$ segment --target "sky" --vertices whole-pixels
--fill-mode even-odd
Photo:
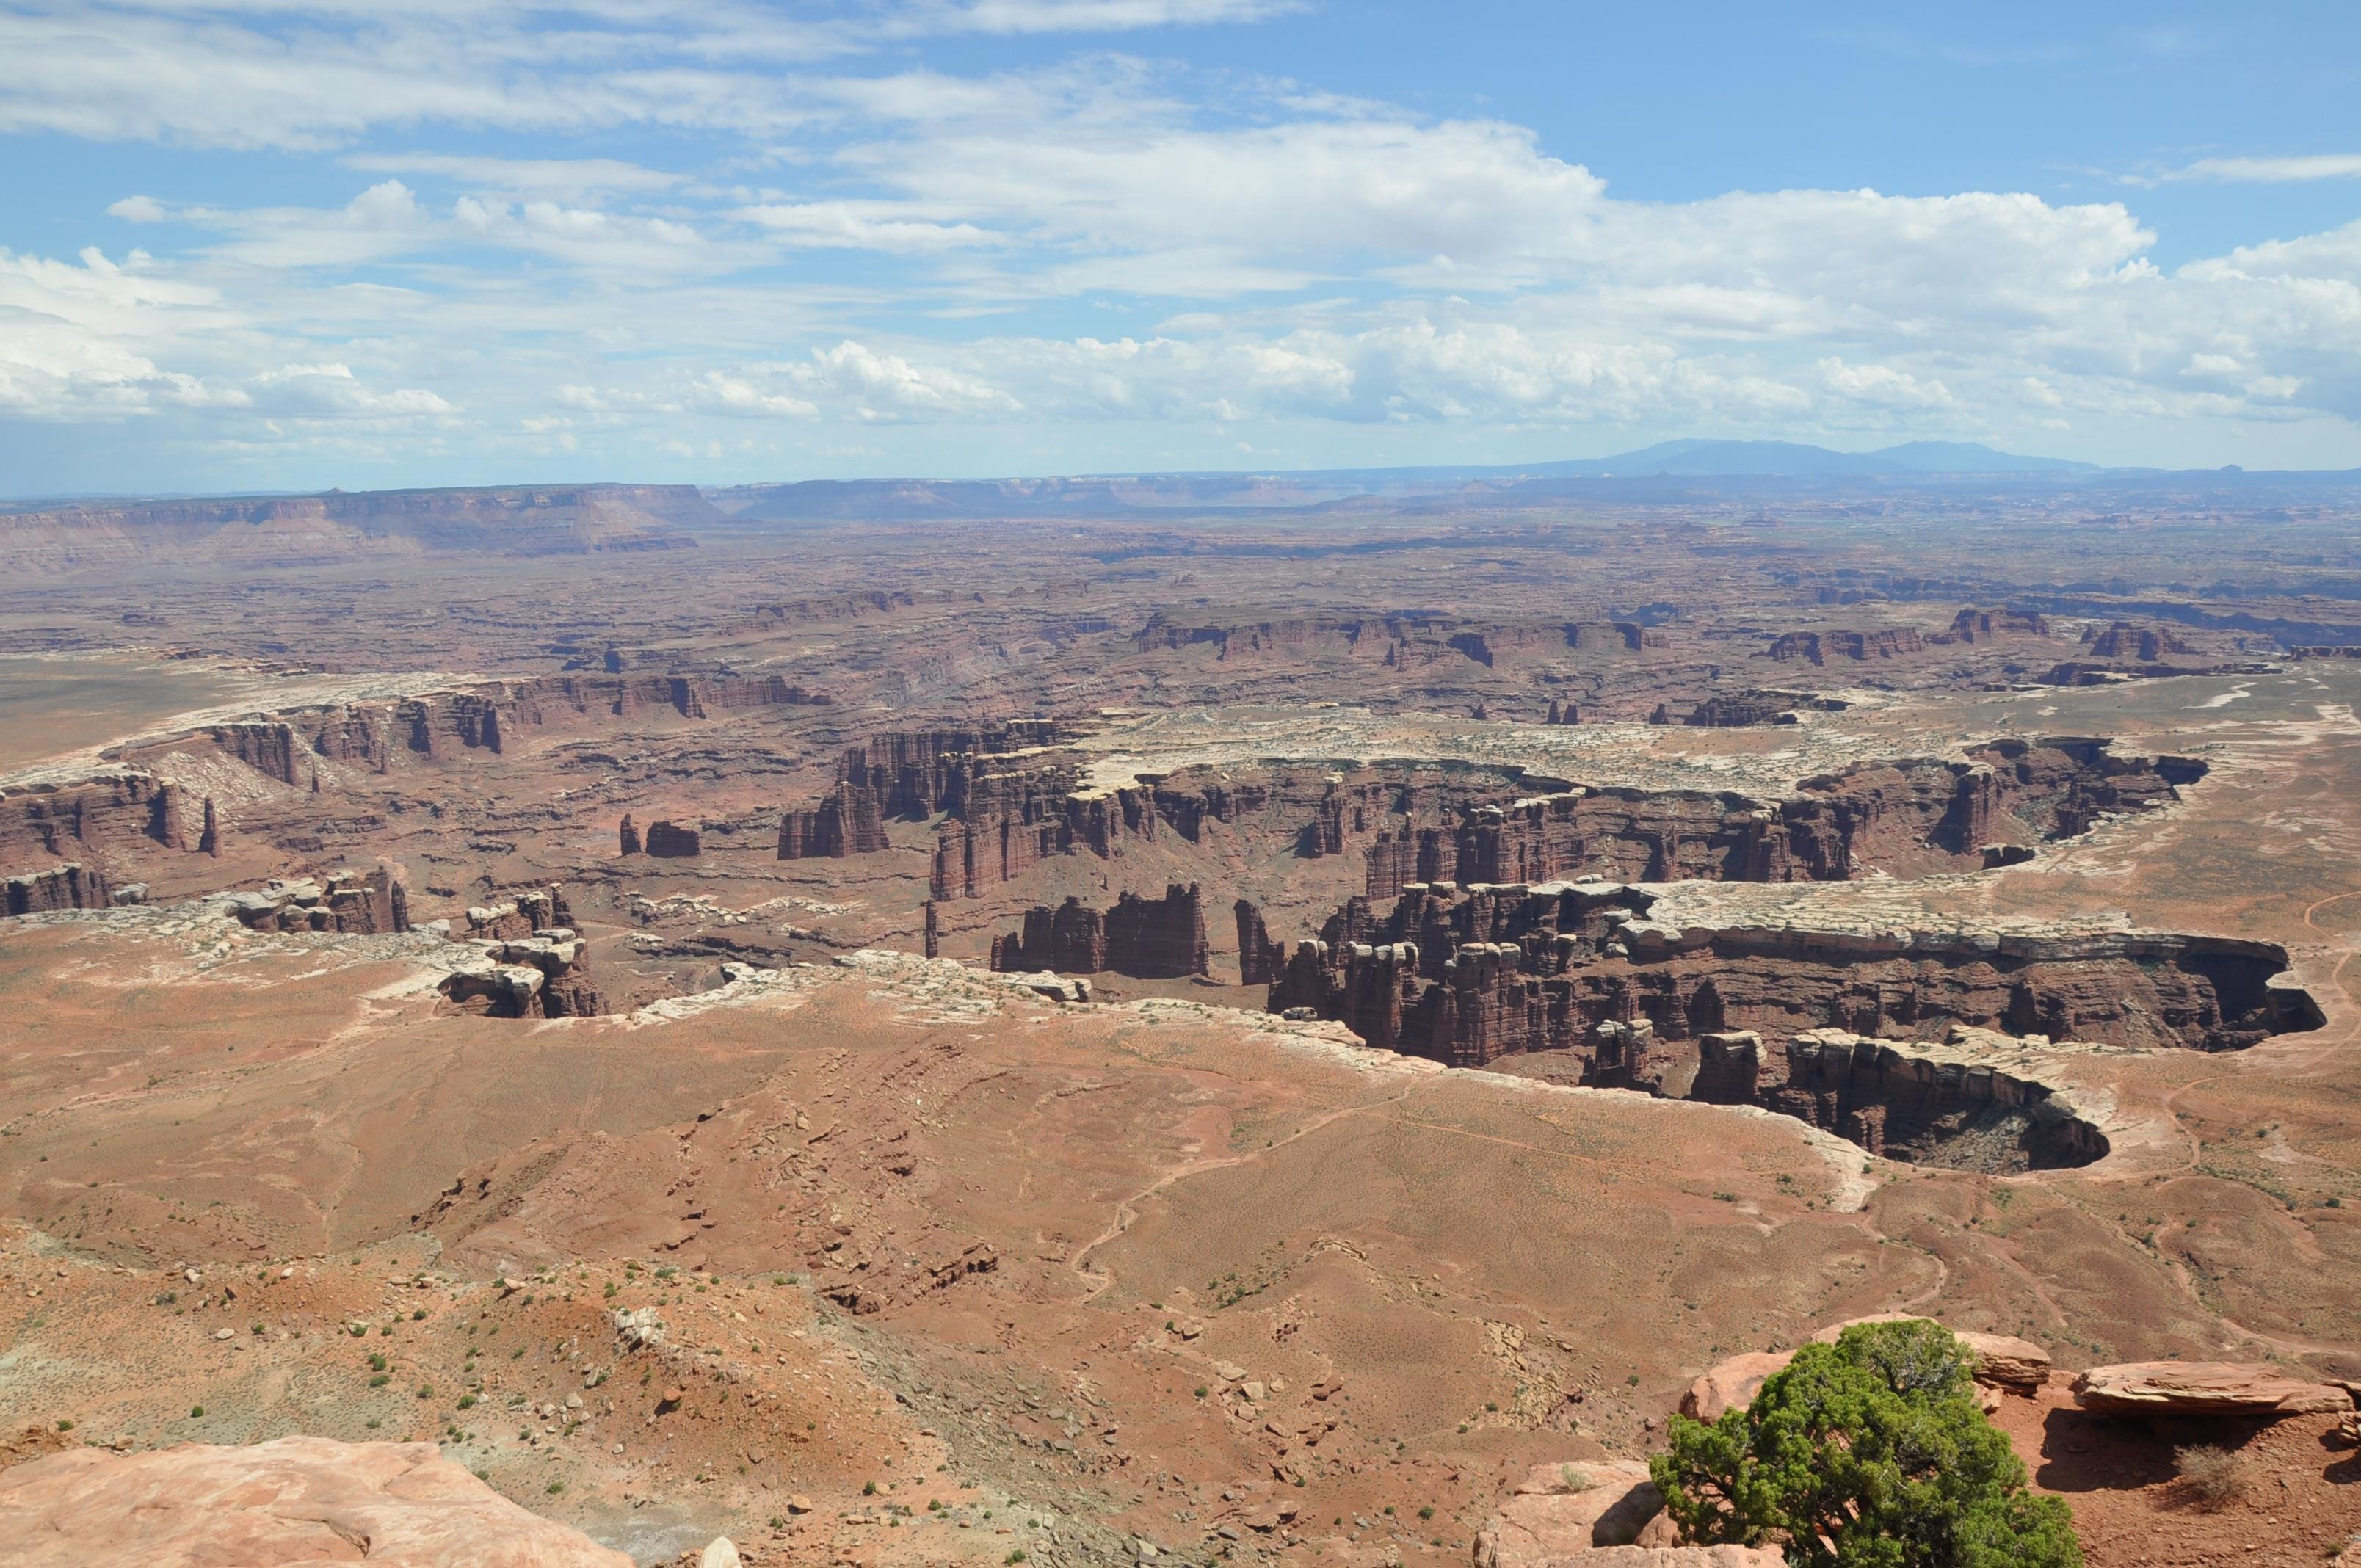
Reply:
[[[1856,451],[1913,439],[1980,440],[2010,451],[2169,467],[2361,467],[2361,8],[2347,4],[1855,5],[1264,0],[0,0],[0,494],[19,496],[621,479],[729,483],[872,475],[970,476],[1527,462],[1610,454],[1674,437],[1798,440]]]

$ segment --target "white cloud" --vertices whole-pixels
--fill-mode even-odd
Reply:
[[[2361,153],[2269,157],[2253,156],[2207,158],[2159,177],[2166,180],[2275,183],[2338,179],[2361,178]]]

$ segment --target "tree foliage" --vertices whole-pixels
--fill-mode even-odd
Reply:
[[[1652,1473],[1686,1541],[1698,1543],[1782,1544],[1795,1568],[2081,1568],[2081,1555],[2064,1501],[2027,1492],[2024,1465],[1975,1402],[1971,1354],[1938,1323],[1917,1320],[1852,1326],[1834,1345],[1808,1344],[1742,1409],[1731,1409],[1711,1425],[1675,1416],[1669,1453],[1652,1460]]]

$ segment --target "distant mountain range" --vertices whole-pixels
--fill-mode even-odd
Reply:
[[[2006,453],[1975,443],[1915,441],[1861,454],[1794,443],[1684,439],[1608,457],[1508,465],[1242,472],[1190,472],[990,479],[903,477],[751,485],[705,491],[716,507],[739,524],[806,521],[1041,517],[1154,511],[1362,511],[1380,503],[1430,510],[1460,503],[1548,504],[1554,499],[1653,500],[1807,491],[1883,484],[1912,488],[1970,486],[2251,489],[2267,477],[2283,486],[2350,488],[2361,474],[2246,476],[2233,468],[2177,474]]]
[[[1917,441],[1864,453],[1843,453],[1814,445],[1782,442],[1684,439],[1666,442],[1614,456],[1540,464],[1521,471],[1565,477],[1703,476],[1829,476],[2051,474],[2101,472],[2099,464],[2010,454],[1976,443]]]

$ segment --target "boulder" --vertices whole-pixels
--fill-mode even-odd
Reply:
[[[1627,1460],[1556,1463],[1534,1468],[1477,1534],[1475,1549],[1476,1568],[1535,1568],[1598,1547],[1629,1545],[1663,1508],[1663,1499],[1643,1462]]]
[[[477,1568],[631,1568],[632,1559],[508,1501],[428,1443],[346,1443],[312,1436],[291,1436],[247,1447],[189,1443],[127,1456],[83,1447],[0,1472],[0,1561],[27,1568],[60,1568],[98,1563],[272,1564],[359,1560],[397,1568],[432,1568],[460,1562]]]
[[[1742,1354],[1718,1364],[1693,1383],[1681,1400],[1679,1412],[1695,1420],[1711,1422],[1728,1409],[1748,1406],[1769,1377],[1784,1369],[1792,1359],[1793,1352],[1758,1352]]]
[[[2266,1364],[2211,1363],[2162,1361],[2095,1367],[2077,1376],[2071,1387],[2078,1404],[2086,1410],[2104,1415],[2276,1418],[2294,1414],[2352,1410],[2354,1397],[2339,1385],[2305,1382]]]

